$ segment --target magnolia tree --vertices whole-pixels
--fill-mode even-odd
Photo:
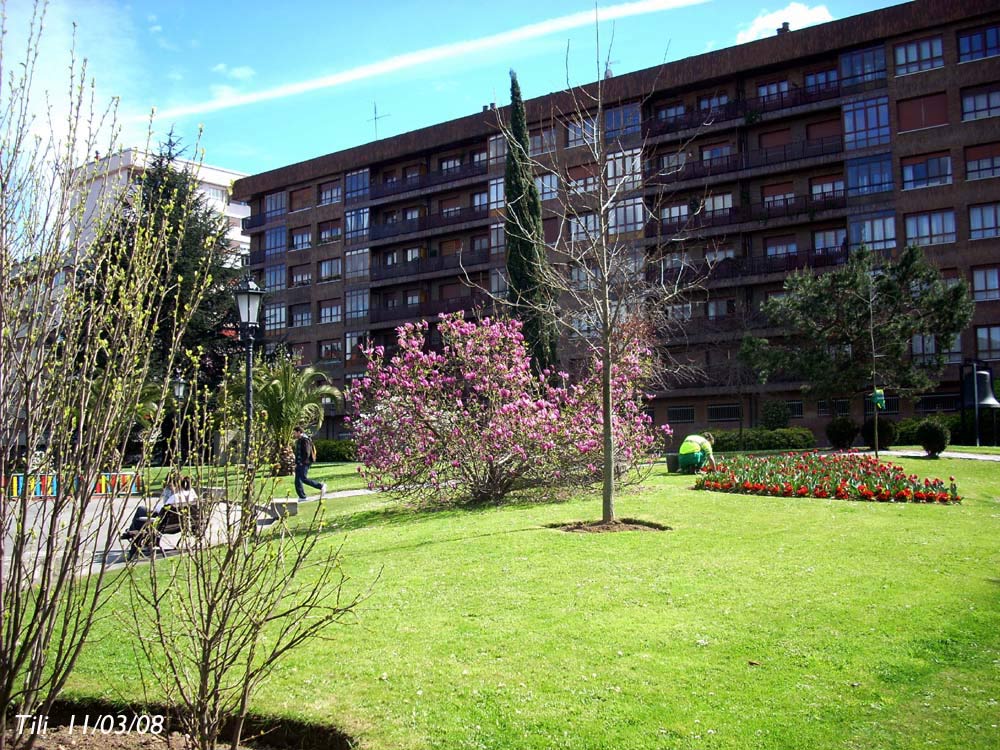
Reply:
[[[594,392],[600,390],[599,365],[573,384],[566,373],[533,373],[519,322],[510,320],[465,321],[461,313],[440,318],[441,351],[426,350],[427,321],[399,328],[398,353],[388,360],[381,346],[368,349],[368,373],[352,396],[357,413],[353,422],[360,460],[371,487],[392,491],[419,501],[467,498],[475,502],[496,502],[517,487],[565,485],[593,482],[601,477],[602,418]],[[618,407],[615,441],[621,475],[636,474],[644,464],[654,440],[640,385],[646,373],[649,352],[635,345],[631,355],[617,362],[612,373]]]

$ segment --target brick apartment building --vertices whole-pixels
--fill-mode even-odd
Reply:
[[[658,394],[653,415],[683,431],[754,424],[761,399],[786,399],[795,423],[820,431],[832,414],[848,411],[859,420],[863,405],[844,400],[828,403],[803,396],[796,383],[743,386],[733,358],[745,331],[774,336],[758,309],[792,269],[835,265],[860,243],[889,254],[906,244],[920,244],[945,276],[966,279],[977,301],[974,320],[955,342],[913,341],[913,357],[943,346],[951,363],[937,392],[909,405],[888,394],[889,415],[957,410],[961,359],[1000,360],[1000,11],[994,0],[919,0],[798,31],[781,29],[770,38],[607,79],[602,135],[642,164],[643,181],[631,195],[641,199],[631,237],[639,248],[670,242],[676,261],[711,268],[706,293],[675,312],[684,320],[684,340],[669,342],[676,355],[700,366],[702,376]],[[306,363],[316,363],[344,385],[363,372],[359,341],[393,344],[395,326],[444,311],[473,308],[483,300],[462,279],[461,265],[481,288],[501,289],[504,263],[503,208],[504,142],[497,125],[498,111],[485,107],[484,112],[238,180],[233,193],[252,207],[244,226],[251,239],[250,268],[268,294],[264,304],[264,334],[289,344]],[[543,199],[583,185],[594,170],[573,160],[591,131],[578,118],[553,115],[572,111],[570,96],[564,91],[526,102],[533,152],[557,155],[568,168],[562,176],[538,177]],[[561,218],[549,216],[545,231],[554,233]],[[328,420],[327,434],[340,432],[340,420]],[[674,241],[681,229],[687,238],[682,248]],[[548,199],[550,212],[562,204]]]

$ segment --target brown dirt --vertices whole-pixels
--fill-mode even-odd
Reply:
[[[92,729],[84,733],[78,725],[72,731],[67,727],[49,727],[45,733],[39,735],[34,744],[36,750],[183,750],[185,746],[184,736],[178,733],[165,734],[142,734],[135,732],[116,734],[94,733]]]
[[[550,527],[568,532],[581,533],[602,533],[632,531],[670,531],[671,527],[648,521],[633,519],[621,519],[608,523],[597,521],[586,522],[579,521],[568,524],[555,524]]]

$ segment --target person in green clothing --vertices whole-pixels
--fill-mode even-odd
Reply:
[[[693,434],[686,437],[679,448],[678,463],[678,468],[681,473],[697,473],[708,460],[712,469],[716,469],[712,448],[715,439],[711,433],[706,432],[702,435]]]

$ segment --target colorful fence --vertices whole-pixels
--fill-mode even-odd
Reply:
[[[4,479],[0,484],[7,489],[11,496],[20,496],[25,490],[25,483],[27,483],[27,495],[34,497],[52,497],[58,493],[58,480],[56,475],[48,474],[30,475],[16,474],[11,476],[9,480]],[[96,478],[93,490],[94,494],[103,495],[116,493],[138,494],[142,492],[143,487],[142,476],[133,472],[122,472],[118,473],[102,473]]]

